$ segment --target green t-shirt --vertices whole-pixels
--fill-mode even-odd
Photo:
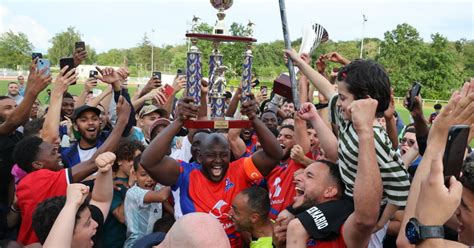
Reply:
[[[253,239],[250,243],[250,248],[273,248],[272,237],[262,237],[255,241]]]

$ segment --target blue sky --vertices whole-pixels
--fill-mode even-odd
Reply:
[[[1,0],[0,5],[0,33],[10,30],[26,33],[38,52],[45,52],[50,45],[49,41],[54,34],[63,31],[69,26],[75,26],[83,35],[83,40],[100,52],[115,48],[127,48],[136,46],[146,31],[155,45],[184,43],[184,36],[194,14],[200,17],[207,23],[214,24],[217,11],[210,5],[209,0],[114,0],[61,0],[38,1],[28,0]],[[439,2],[399,0],[395,1],[349,1],[286,0],[288,20],[290,27],[290,36],[293,40],[301,37],[301,29],[304,24],[312,22],[320,23],[328,30],[330,38],[334,40],[345,40],[360,39],[362,34],[362,13],[369,17],[365,27],[365,37],[374,37],[383,38],[384,32],[395,28],[397,24],[406,22],[417,28],[424,41],[429,41],[432,33],[439,32],[450,40],[457,40],[461,38],[473,39],[474,7],[472,1],[451,1]],[[282,33],[278,5],[278,0],[234,0],[233,6],[227,11],[226,22],[228,26],[234,21],[246,24],[250,19],[255,23],[254,36],[260,42],[265,42],[282,39]]]

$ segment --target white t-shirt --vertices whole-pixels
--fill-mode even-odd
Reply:
[[[97,150],[97,147],[94,147],[87,149],[84,150],[80,148],[79,144],[78,146],[78,150],[80,159],[81,162],[86,161],[92,158],[92,157]]]
[[[176,147],[172,147],[170,157],[171,157],[176,160],[180,160],[188,163],[192,156],[191,151],[191,146],[192,146],[188,137],[189,136],[187,136],[183,138],[181,149],[177,149]]]

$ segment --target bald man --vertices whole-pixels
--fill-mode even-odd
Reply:
[[[230,242],[222,226],[218,220],[205,213],[195,212],[186,215],[179,219],[172,227],[161,244],[154,248],[173,248],[177,247],[198,248],[207,248],[211,247],[220,248],[230,248]]]

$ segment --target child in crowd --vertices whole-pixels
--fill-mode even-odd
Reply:
[[[138,141],[131,141],[128,139],[122,139],[119,144],[117,149],[115,152],[117,158],[112,168],[115,174],[114,181],[115,188],[109,214],[104,225],[104,238],[103,240],[105,247],[123,247],[126,237],[126,232],[127,228],[125,224],[124,202],[129,185],[134,185],[133,177],[130,177],[131,170],[133,166],[133,162],[134,158],[141,154],[145,147]]]
[[[133,170],[131,175],[136,179],[136,184],[127,191],[125,202],[125,220],[127,227],[126,239],[124,247],[128,248],[132,247],[137,240],[153,231],[154,222],[162,217],[163,208],[162,207],[162,203],[166,201],[170,195],[170,187],[164,187],[152,179],[139,163],[141,156],[141,154],[134,159],[133,166]]]

